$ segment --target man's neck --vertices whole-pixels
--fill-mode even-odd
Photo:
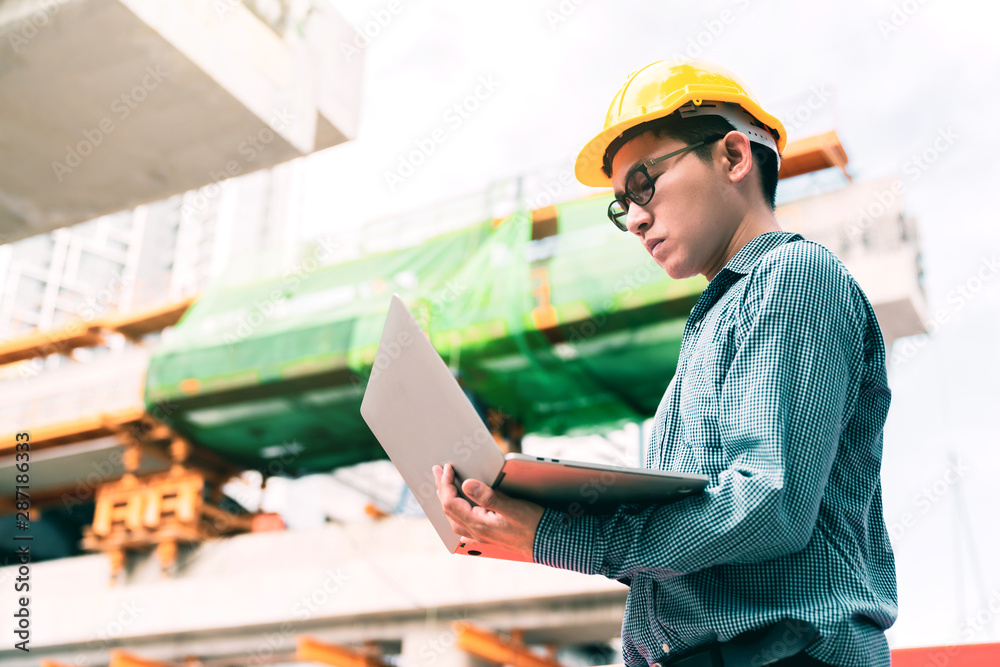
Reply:
[[[749,211],[738,224],[723,253],[710,271],[703,272],[709,283],[717,274],[739,251],[744,245],[757,236],[764,233],[781,230],[773,211],[769,209]]]

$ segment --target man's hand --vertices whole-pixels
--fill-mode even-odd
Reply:
[[[453,531],[465,540],[494,544],[531,558],[536,531],[545,508],[535,503],[513,498],[501,492],[493,490],[483,482],[473,479],[465,479],[461,488],[465,495],[475,501],[478,506],[474,507],[466,500],[457,495],[453,466],[449,463],[443,468],[438,465],[433,466],[437,494]]]

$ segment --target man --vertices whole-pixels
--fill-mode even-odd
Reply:
[[[439,497],[456,533],[472,539],[505,545],[541,564],[619,579],[630,586],[622,626],[625,665],[890,665],[885,631],[897,617],[894,562],[882,511],[880,477],[883,426],[890,401],[882,336],[869,301],[839,260],[824,247],[779,229],[773,203],[785,130],[732,73],[706,62],[658,62],[632,74],[613,100],[602,131],[580,152],[575,173],[584,184],[614,188],[609,216],[619,228],[635,234],[672,279],[702,274],[710,281],[690,315],[683,334],[677,370],[657,410],[646,456],[646,467],[709,475],[704,494],[656,506],[620,505],[613,514],[571,515],[505,496],[472,479],[461,488],[478,506],[457,496],[451,465],[434,468]]]

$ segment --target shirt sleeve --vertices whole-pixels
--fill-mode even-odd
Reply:
[[[727,467],[718,475],[718,482],[700,494],[672,503],[648,506],[622,505],[612,514],[571,514],[546,508],[536,533],[532,560],[547,565],[626,581],[638,572],[662,580],[723,563],[746,563],[767,560],[803,549],[812,535],[841,434],[855,407],[864,356],[865,313],[861,291],[843,266],[827,249],[813,243],[790,243],[766,254],[754,269],[735,321],[735,352],[719,393],[719,433]]]

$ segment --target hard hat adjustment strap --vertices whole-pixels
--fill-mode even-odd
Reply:
[[[679,113],[683,118],[712,115],[721,116],[731,123],[736,130],[748,136],[750,141],[764,146],[773,151],[780,170],[780,155],[777,148],[777,144],[771,130],[761,123],[748,112],[736,103],[721,102],[704,100],[698,105],[689,102],[679,107],[675,113]]]

